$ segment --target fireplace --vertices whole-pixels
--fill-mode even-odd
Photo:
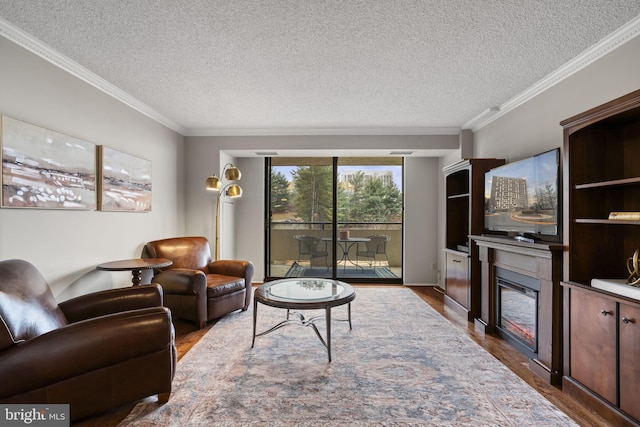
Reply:
[[[478,256],[481,266],[481,304],[480,317],[474,320],[474,325],[479,331],[496,334],[530,359],[529,368],[537,375],[554,385],[562,384],[563,352],[563,303],[560,282],[562,277],[563,255],[565,248],[562,243],[537,242],[533,244],[495,236],[471,236],[478,247]],[[514,310],[514,306],[521,306],[526,308]]]
[[[509,342],[517,349],[530,358],[534,358],[538,351],[538,300],[540,289],[540,283],[538,279],[530,276],[524,275],[514,271],[496,267],[495,281],[496,285],[496,333]]]

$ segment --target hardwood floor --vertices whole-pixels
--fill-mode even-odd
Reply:
[[[436,287],[411,287],[411,289],[421,298],[458,328],[508,367],[526,382],[568,415],[581,426],[605,427],[610,425],[603,418],[561,391],[560,389],[545,382],[530,371],[527,358],[504,341],[496,336],[483,334],[475,330],[473,324],[463,319],[456,313],[445,306],[443,300],[443,295]],[[204,329],[197,330],[193,324],[175,318],[176,340],[178,359],[182,358],[215,324],[210,322]],[[92,417],[72,424],[75,426],[88,427],[106,427],[117,426],[129,413],[135,405],[135,402],[99,416]],[[355,285],[356,288],[362,286],[381,286],[379,285]]]

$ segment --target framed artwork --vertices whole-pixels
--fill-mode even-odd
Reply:
[[[1,120],[0,144],[2,148],[2,207],[21,208],[96,210],[96,148],[95,144],[70,136],[7,117],[2,115]]]
[[[103,146],[98,146],[99,174],[100,189],[98,199],[99,209],[103,211],[116,211],[149,212],[152,206],[152,166],[151,161],[137,157]]]

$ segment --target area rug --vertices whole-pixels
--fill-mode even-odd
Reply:
[[[222,318],[179,362],[170,399],[164,406],[157,406],[153,398],[140,402],[120,425],[125,426],[516,426],[576,426],[572,420],[408,289],[356,287],[357,296],[352,305],[353,330],[344,322],[337,321],[346,318],[346,306],[333,308],[332,347],[332,363],[328,362],[327,352],[311,328],[293,325],[256,338],[255,348],[251,349],[252,329],[252,311],[235,313]],[[264,330],[283,319],[285,310],[258,305],[258,331]]]
[[[341,278],[398,278],[388,267],[384,266],[373,268],[364,268],[352,266],[344,267],[338,266],[338,276]],[[332,272],[325,267],[307,267],[294,262],[285,275],[285,277],[327,277]]]

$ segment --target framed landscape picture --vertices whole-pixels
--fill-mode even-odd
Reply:
[[[103,146],[98,146],[99,174],[100,189],[98,200],[99,209],[103,211],[116,211],[149,212],[152,206],[152,166],[151,161]]]
[[[0,144],[2,148],[2,207],[21,208],[96,210],[96,148],[95,144],[70,136],[7,117],[2,115],[1,120]]]

